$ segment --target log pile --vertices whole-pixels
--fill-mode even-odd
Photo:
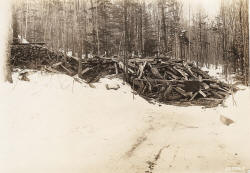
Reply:
[[[11,64],[15,67],[25,68],[32,69],[40,69],[42,66],[47,65],[49,66],[50,65],[62,59],[63,58],[63,54],[61,53],[57,53],[48,49],[45,47],[40,45],[30,44],[14,44],[16,45],[11,45]]]
[[[155,59],[140,60],[142,59],[132,59],[128,61],[129,67],[128,72],[130,76],[130,83],[135,91],[142,96],[148,100],[152,99],[161,102],[171,104],[191,104],[209,106],[215,106],[219,104],[230,94],[232,89],[229,85],[209,76],[208,74],[197,67],[191,63],[187,63],[182,60],[162,58],[160,59],[153,58]]]
[[[122,72],[121,70],[117,71],[116,70],[115,66],[116,62],[111,59],[107,59],[96,57],[94,57],[94,58],[86,60],[83,61],[82,64],[83,69],[81,73],[81,78],[85,80],[88,83],[94,83],[99,81],[99,79],[108,75],[117,74]]]
[[[57,52],[50,50],[44,46],[40,45],[32,44],[16,44],[11,46],[11,63],[14,68],[16,67],[24,69],[34,69],[41,70],[45,69],[51,72],[56,72],[65,73],[68,75],[73,76],[77,74],[78,72],[79,61],[78,58],[71,56],[66,56],[61,52]],[[82,60],[82,78],[86,80],[89,83],[96,82],[102,77],[106,76],[106,75],[115,73],[115,69],[113,67],[114,62],[110,59],[101,59],[97,57],[87,60]]]
[[[162,57],[164,58],[133,59],[129,59],[127,70],[128,82],[136,93],[149,101],[155,101],[168,104],[191,105],[201,105],[209,107],[213,107],[223,102],[223,100],[236,89],[214,78],[213,78],[193,64],[177,59],[171,59]],[[34,69],[45,69],[51,72],[62,72],[72,76],[77,75],[78,73],[79,62],[77,58],[66,56],[62,53],[52,51],[41,45],[13,45],[11,54],[12,54],[11,62],[14,67]],[[101,78],[113,74],[123,74],[125,71],[125,67],[122,59],[112,57],[114,58],[93,57],[95,58],[82,60],[82,70],[79,77],[83,79],[88,83],[92,83],[96,82]]]

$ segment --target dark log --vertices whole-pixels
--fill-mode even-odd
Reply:
[[[167,98],[170,94],[172,91],[172,85],[169,85],[165,92],[164,93],[164,98]]]
[[[179,87],[174,87],[175,91],[179,93],[185,97],[192,97],[192,92],[187,92]]]

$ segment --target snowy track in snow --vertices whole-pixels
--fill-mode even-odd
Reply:
[[[70,77],[63,75],[34,72],[27,76],[31,82],[19,81],[17,72],[13,76],[14,84],[5,84],[0,86],[0,172],[11,173],[43,172],[50,173],[80,173],[84,172],[97,173],[121,173],[136,172],[140,173],[151,172],[155,173],[172,172],[223,172],[231,167],[238,167],[242,169],[250,169],[250,130],[249,124],[250,118],[250,89],[246,88],[242,91],[237,92],[234,97],[237,105],[233,104],[231,96],[226,102],[226,108],[222,107],[207,109],[195,106],[191,107],[182,107],[163,105],[161,106],[150,104],[137,95],[133,98],[132,90],[126,85],[122,85],[122,81],[117,79],[102,79],[100,83],[94,84],[97,88],[92,88],[86,84],[81,84],[75,81]],[[220,120],[221,115],[230,118],[236,122],[228,126],[224,125]],[[116,91],[106,89],[105,84],[115,85],[119,84],[121,88]]]

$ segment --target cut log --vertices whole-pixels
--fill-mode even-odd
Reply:
[[[93,84],[91,83],[88,83],[91,88],[95,88],[97,87]]]
[[[179,87],[174,87],[175,91],[179,93],[185,97],[192,97],[192,92],[187,92]]]
[[[219,99],[223,99],[224,97],[217,93],[218,92],[212,91],[211,92],[214,96],[214,97]]]
[[[163,79],[163,78],[159,72],[157,68],[155,68],[151,67],[151,70],[155,77],[160,78],[158,79]]]
[[[176,80],[180,79],[179,78],[179,77],[174,74],[173,73],[169,71],[165,71],[166,73]]]
[[[189,101],[195,100],[194,99],[198,94],[200,92],[195,92]]]
[[[142,66],[142,64],[139,65],[139,74],[138,78],[140,79],[141,78],[144,71],[145,65],[146,67],[147,62],[145,61]]]
[[[179,69],[174,67],[175,70],[179,72],[182,76],[182,78],[183,76],[185,80],[188,80],[188,78],[186,74],[185,75],[185,71],[184,73],[183,71]]]
[[[107,84],[105,85],[107,90],[112,90],[110,89],[114,90],[118,90],[120,87],[117,83],[117,86],[115,87],[111,87]]]
[[[114,63],[115,69],[115,74],[118,74],[118,70],[117,63]]]
[[[187,63],[184,65],[184,71],[185,69],[186,73],[188,73],[192,78],[197,79],[197,75],[196,77],[193,72],[191,70]]]
[[[197,92],[202,95],[204,98],[207,97],[205,93],[204,92],[200,90],[200,91]]]
[[[120,61],[118,64],[120,69],[124,70],[122,71],[125,72],[125,67],[123,63],[123,62]],[[130,68],[128,68],[128,72],[134,74],[132,73],[136,73]]]
[[[151,62],[155,61],[155,59],[154,58],[150,59],[143,59],[135,58],[133,59],[129,59],[128,62],[134,62],[138,63]]]
[[[74,73],[74,72],[68,69],[64,66],[62,64],[60,65],[71,77]]]
[[[220,90],[226,92],[228,92],[228,90],[226,90],[219,86],[218,84],[214,83],[212,84],[211,82],[210,86],[211,88]]]
[[[88,67],[84,69],[81,73],[81,75],[82,75],[89,71],[91,68]]]
[[[50,72],[55,73],[61,73],[59,71],[54,69],[50,67],[44,67],[44,69]]]
[[[63,62],[59,62],[54,64],[51,66],[54,68],[56,68],[62,64],[63,64]]]
[[[172,91],[172,85],[169,85],[164,93],[164,98],[167,98],[170,94]]]
[[[149,91],[152,91],[152,86],[149,80],[145,77],[145,78],[147,82]]]
[[[205,90],[209,89],[209,85],[204,82],[201,82],[201,84]]]

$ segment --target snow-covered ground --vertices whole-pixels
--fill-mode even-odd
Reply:
[[[235,75],[233,74],[229,74],[226,79],[225,75],[223,73],[223,67],[222,65],[218,65],[217,68],[215,65],[211,64],[208,66],[210,67],[204,66],[201,68],[203,71],[207,71],[209,75],[215,77],[220,80],[229,84],[232,84],[236,82],[235,79]]]
[[[24,38],[23,38],[19,35],[18,34],[18,39],[19,39],[21,43],[30,43]]]
[[[201,68],[203,71],[207,71],[210,76],[215,76],[213,77],[221,78],[223,70],[222,65],[218,65],[217,68],[215,65],[211,64],[210,66],[209,64],[209,67],[204,66]]]
[[[13,74],[14,84],[5,83],[0,85],[0,172],[7,173],[27,173],[31,172],[42,173],[130,173],[142,173],[189,172],[193,173],[206,172],[243,172],[250,168],[250,108],[250,88],[241,86],[242,90],[236,93],[233,101],[232,96],[228,98],[224,106],[220,106],[216,108],[206,109],[197,106],[187,107],[181,107],[166,105],[150,104],[139,96],[133,94],[129,86],[123,85],[120,79],[103,79],[98,83],[94,84],[95,88],[84,83],[80,83],[68,76],[61,74],[50,74],[32,71],[28,76],[30,82],[20,81],[17,73]],[[220,119],[222,115],[235,121],[229,126],[224,125]],[[119,83],[120,87],[117,91],[105,89],[106,84],[115,86]]]

